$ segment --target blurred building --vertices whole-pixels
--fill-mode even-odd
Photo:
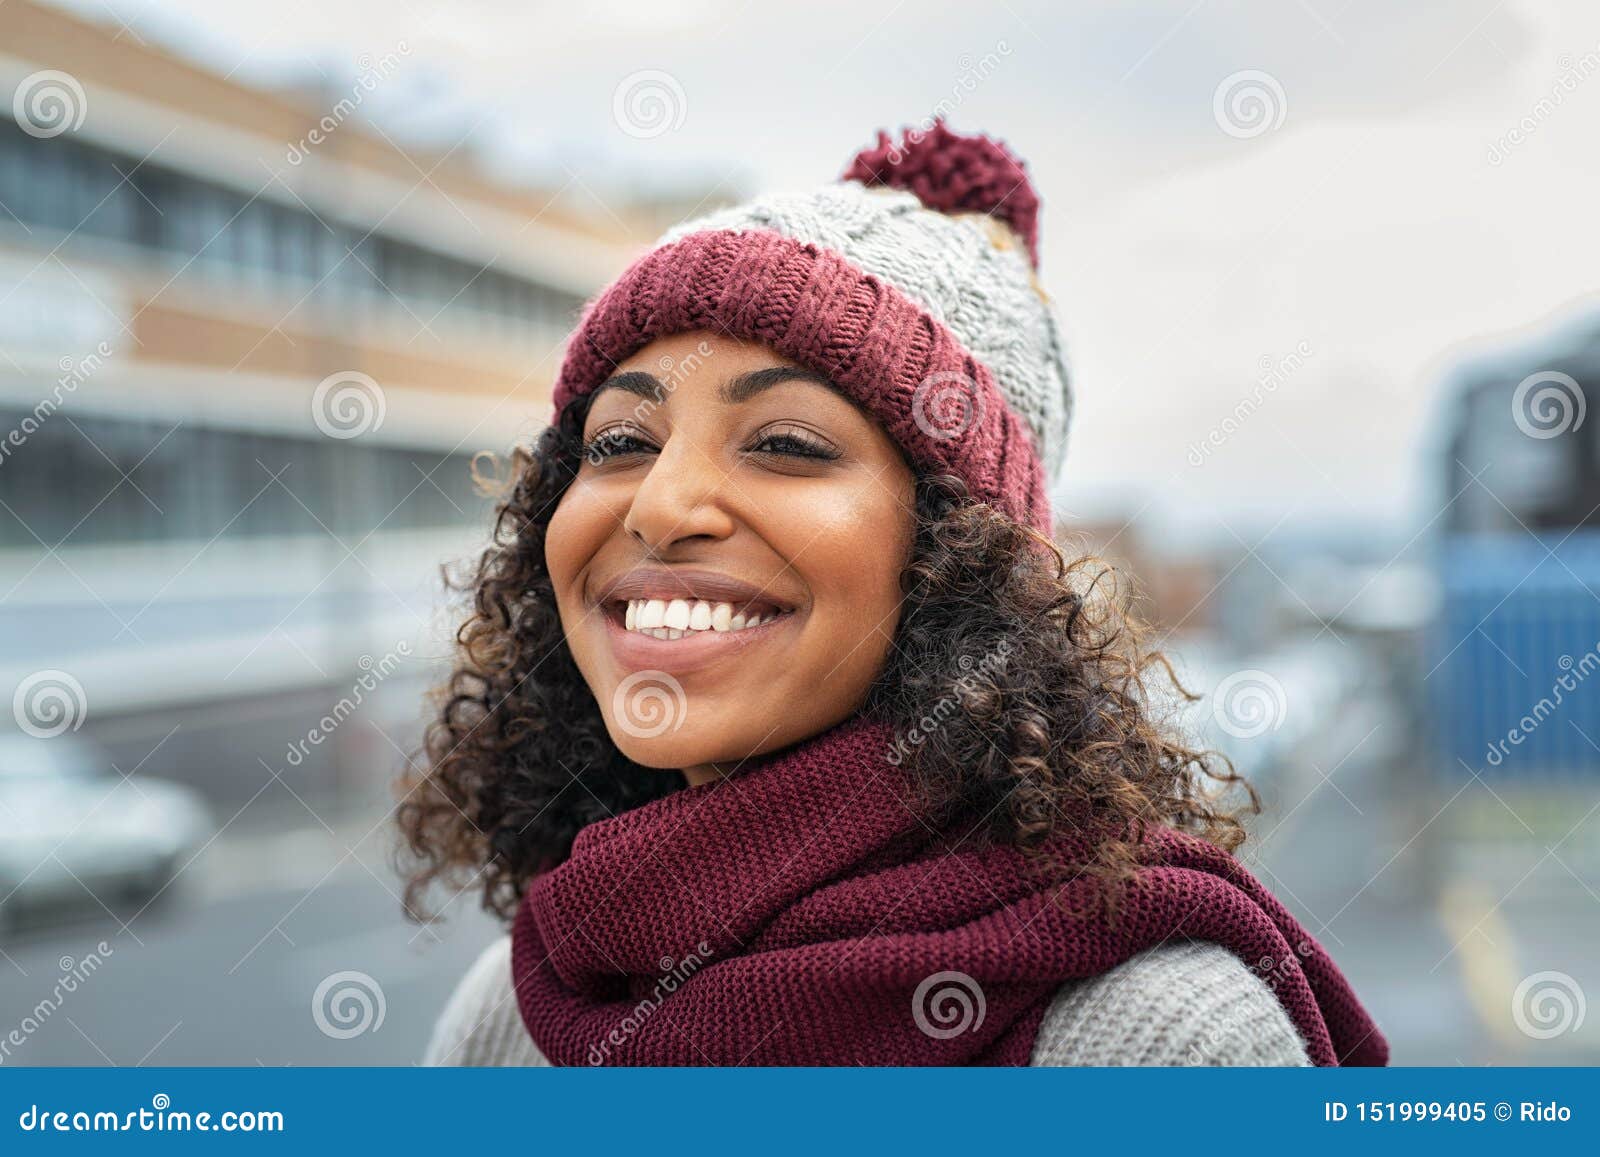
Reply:
[[[269,770],[282,770],[315,795],[341,764],[336,743],[299,768],[285,768],[284,752],[325,711],[329,695],[401,645],[423,661],[439,657],[437,566],[485,541],[487,506],[468,477],[472,453],[531,439],[544,426],[561,343],[585,297],[616,273],[659,222],[641,207],[578,209],[553,193],[496,185],[458,155],[408,153],[359,117],[361,100],[407,64],[402,45],[314,99],[254,90],[119,32],[20,0],[0,5],[0,447],[0,682],[7,697],[41,669],[66,673],[80,724],[130,765],[201,783],[219,800],[247,799]],[[367,733],[384,767],[399,758]]]
[[[1160,635],[1204,632],[1216,627],[1214,599],[1221,573],[1217,560],[1209,555],[1171,554],[1155,549],[1135,520],[1073,518],[1058,521],[1054,534],[1071,559],[1087,553],[1115,568],[1117,585],[1128,609],[1141,621],[1153,627]]]

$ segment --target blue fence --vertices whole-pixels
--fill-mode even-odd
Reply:
[[[1443,605],[1430,635],[1425,684],[1437,729],[1435,737],[1446,775],[1479,772],[1486,779],[1530,780],[1587,777],[1600,772],[1600,530],[1581,530],[1536,536],[1530,534],[1446,536],[1435,555]]]

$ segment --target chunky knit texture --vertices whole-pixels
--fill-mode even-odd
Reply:
[[[1101,975],[1061,985],[1044,1017],[1029,1061],[1032,1066],[1309,1066],[1303,1041],[1279,1001],[1263,981],[1225,948],[1205,942],[1177,941],[1155,946]],[[512,986],[509,936],[500,936],[484,950],[460,982],[437,1019],[421,1060],[424,1065],[472,1067],[542,1067],[551,1065],[524,1027]]]
[[[876,145],[860,151],[843,174],[844,179],[910,190],[930,209],[943,213],[978,212],[1005,221],[1024,242],[1034,268],[1039,264],[1038,232],[1039,200],[1022,163],[1000,142],[954,134],[939,118],[926,132],[911,131],[898,143],[880,130]]]
[[[512,970],[521,1016],[539,1050],[557,1064],[1027,1064],[1054,992],[1065,981],[1103,974],[1156,944],[1183,938],[1215,942],[1252,967],[1277,996],[1318,1065],[1386,1063],[1387,1044],[1323,948],[1232,856],[1196,838],[1158,827],[1150,835],[1147,860],[1111,923],[1094,911],[1095,879],[1081,874],[1058,892],[1042,890],[1018,850],[978,839],[980,821],[933,827],[915,806],[911,772],[889,760],[892,728],[859,714],[815,737],[751,761],[732,780],[696,785],[581,829],[566,862],[532,881],[512,926]],[[1093,849],[1089,835],[1062,835],[1058,850],[1081,862]]]
[[[556,410],[598,386],[624,360],[658,337],[700,329],[766,344],[784,356],[822,372],[883,425],[917,464],[955,473],[982,499],[1047,533],[1052,530],[1047,490],[1063,459],[1073,400],[1054,312],[1034,273],[1038,201],[1019,165],[997,142],[950,133],[941,130],[901,152],[863,151],[841,182],[805,192],[767,194],[676,226],[587,307],[571,340],[553,393]]]

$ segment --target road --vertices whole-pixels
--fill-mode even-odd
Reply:
[[[1593,870],[1600,847],[1600,799],[1585,785],[1515,794],[1463,775],[1430,780],[1419,765],[1385,762],[1385,737],[1397,724],[1380,705],[1356,703],[1311,744],[1297,751],[1267,793],[1267,806],[1243,859],[1330,952],[1391,1042],[1392,1063],[1407,1065],[1600,1065],[1600,1017],[1584,1016],[1588,996],[1600,994],[1600,878]]]
[[[0,1063],[41,1065],[408,1064],[418,1060],[432,1022],[455,982],[497,930],[469,896],[447,906],[445,924],[424,932],[401,918],[386,826],[368,821],[225,838],[185,875],[186,892],[167,905],[113,919],[93,905],[85,918],[32,930],[0,946]],[[1390,1039],[1394,1064],[1600,1064],[1600,1014],[1585,1018],[1587,995],[1600,993],[1600,902],[1595,898],[1593,852],[1600,847],[1600,813],[1592,799],[1549,809],[1558,827],[1548,834],[1528,803],[1474,782],[1438,785],[1433,794],[1397,794],[1395,772],[1380,759],[1382,718],[1354,711],[1264,785],[1268,805],[1244,859],[1334,955]],[[36,1011],[103,940],[110,950],[97,969],[38,1018]],[[1552,977],[1542,1004],[1517,989],[1535,977]],[[21,1046],[5,1044],[8,1030],[28,1026]],[[325,985],[347,998],[314,999]]]
[[[434,1018],[454,984],[495,931],[488,919],[463,899],[449,907],[445,924],[424,931],[402,919],[381,830],[362,842],[365,824],[331,835],[319,829],[276,836],[255,836],[214,847],[189,874],[190,893],[137,915],[105,912],[31,931],[0,946],[0,1038],[33,1016],[40,1000],[53,1004],[58,980],[84,970],[102,941],[110,950],[4,1058],[5,1063],[39,1065],[341,1065],[410,1064],[419,1059]],[[320,985],[339,974],[362,974],[332,981],[318,1010],[313,1004]]]

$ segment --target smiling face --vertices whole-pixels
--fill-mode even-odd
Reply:
[[[704,782],[744,759],[815,735],[851,715],[882,668],[901,613],[899,577],[914,536],[914,475],[892,438],[817,374],[757,345],[705,332],[662,337],[626,360],[596,393],[585,424],[586,459],[550,520],[545,555],[568,645],[606,720],[609,735],[626,756],[644,766],[682,769],[691,783]]]

